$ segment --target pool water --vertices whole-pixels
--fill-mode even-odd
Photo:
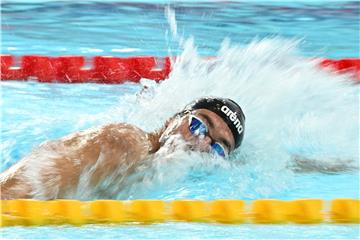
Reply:
[[[89,1],[17,0],[4,0],[2,4],[2,52],[20,55],[31,53],[58,55],[68,54],[99,55],[168,55],[169,48],[176,54],[182,51],[169,33],[169,26],[163,10],[169,5],[176,12],[177,32],[184,37],[193,36],[200,53],[206,55],[213,55],[219,47],[222,40],[226,37],[237,43],[247,44],[255,38],[261,39],[271,36],[279,35],[286,38],[302,39],[301,48],[303,54],[309,56],[323,56],[335,58],[344,57],[359,57],[359,36],[358,32],[359,12],[359,1],[337,1],[315,0],[293,1],[199,1],[195,3],[189,1]]]
[[[335,198],[359,198],[359,88],[347,75],[334,75],[318,68],[316,61],[310,61],[309,57],[328,57],[332,58],[359,57],[359,3],[342,1],[266,2],[170,2],[158,1],[146,2],[48,1],[3,1],[2,6],[2,53],[18,55],[29,54],[64,55],[105,55],[126,56],[135,55],[179,55],[169,79],[159,84],[145,79],[139,84],[108,85],[92,84],[71,85],[61,84],[41,84],[34,82],[2,82],[1,115],[1,171],[5,170],[44,141],[59,138],[72,132],[111,122],[129,122],[149,131],[159,128],[164,121],[196,97],[210,95],[230,97],[240,103],[246,115],[246,134],[242,147],[229,159],[221,159],[179,151],[169,156],[159,154],[154,165],[138,173],[141,180],[137,183],[129,182],[128,186],[114,198],[121,199],[153,198],[166,200],[188,198],[202,199],[235,198],[249,200],[260,198],[295,199],[300,198],[319,198],[327,200]],[[101,237],[105,239],[121,238],[136,239],[168,239],[176,236],[180,239],[355,239],[359,238],[359,226],[330,224],[310,225],[230,225],[187,223],[166,223],[144,226],[91,225],[80,227],[67,226],[30,228],[14,227],[2,229],[1,234],[4,239],[91,239]],[[294,166],[294,157],[304,159],[306,167],[301,168]],[[217,56],[216,60],[204,61],[203,55]]]

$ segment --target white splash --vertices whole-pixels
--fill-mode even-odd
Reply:
[[[225,180],[234,189],[224,194],[238,197],[267,196],[283,190],[291,180],[292,171],[288,168],[296,157],[315,162],[330,169],[334,166],[347,164],[347,168],[356,168],[358,164],[358,92],[359,88],[348,76],[331,74],[319,68],[317,60],[310,60],[298,54],[296,46],[299,42],[274,38],[253,42],[246,46],[231,44],[229,40],[225,40],[215,59],[205,59],[198,54],[192,39],[185,40],[183,52],[174,65],[169,79],[158,84],[154,84],[130,103],[132,109],[127,118],[132,123],[150,131],[161,126],[170,117],[196,98],[208,95],[231,98],[241,105],[246,115],[245,137],[243,144],[232,158],[231,168],[227,170]],[[165,180],[162,176],[163,182],[171,181],[171,177]],[[214,169],[213,175],[222,171]],[[223,197],[224,193],[219,192],[217,196]],[[188,176],[190,169],[182,174]],[[174,166],[173,173],[179,166]],[[193,160],[199,162],[199,158]]]
[[[175,39],[179,38],[178,37],[177,26],[176,19],[176,15],[174,10],[168,6],[166,7],[165,8],[165,16],[167,20],[170,27],[170,29],[172,33],[172,37]]]
[[[136,174],[128,179],[126,185],[116,198],[149,198],[154,197],[167,199],[192,197],[205,199],[218,198],[251,198],[270,197],[286,190],[293,179],[293,172],[289,166],[294,165],[294,157],[330,168],[340,165],[350,168],[357,168],[359,164],[359,88],[347,75],[334,75],[318,67],[318,62],[301,56],[297,49],[298,41],[276,38],[254,41],[244,46],[224,40],[215,58],[206,59],[198,54],[192,38],[181,42],[183,49],[182,54],[176,58],[169,79],[158,84],[144,79],[141,83],[148,87],[136,95],[122,96],[118,107],[94,116],[90,119],[86,115],[75,124],[79,128],[87,123],[105,123],[115,121],[121,121],[137,125],[148,132],[162,126],[166,120],[196,98],[204,96],[214,96],[231,98],[241,106],[246,116],[245,133],[243,144],[230,159],[220,159],[196,153],[189,153],[180,149],[170,153],[166,147],[157,153],[151,161],[138,167]],[[175,14],[168,8],[168,17],[174,33],[177,37]]]
[[[187,104],[197,98],[205,96],[214,96],[230,98],[236,101],[242,108],[246,116],[245,133],[243,144],[230,159],[226,160],[180,150],[170,153],[166,147],[155,155],[150,164],[139,167],[138,174],[129,179],[128,184],[117,198],[149,198],[153,196],[167,199],[193,197],[206,199],[217,198],[245,198],[270,197],[286,190],[293,179],[293,172],[290,167],[295,163],[295,158],[326,169],[334,169],[339,166],[345,169],[358,168],[359,162],[359,108],[358,103],[359,85],[355,85],[348,75],[334,75],[318,67],[319,62],[302,56],[297,50],[298,40],[286,40],[278,37],[253,41],[247,45],[240,45],[225,39],[215,57],[210,59],[200,56],[192,38],[184,40],[178,36],[175,13],[169,6],[165,11],[173,37],[183,48],[182,54],[175,59],[169,79],[158,84],[144,79],[140,82],[146,87],[137,96],[131,95],[121,98],[122,106],[100,115],[104,123],[120,119],[150,131],[161,127],[167,119],[179,111]],[[193,187],[199,183],[202,187]]]

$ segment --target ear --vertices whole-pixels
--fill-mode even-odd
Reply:
[[[159,129],[158,128],[157,132],[159,135],[160,136],[164,133],[169,126],[172,121],[177,117],[175,116],[172,117],[165,121],[164,125]]]
[[[166,129],[169,125],[171,122],[184,116],[187,112],[183,112],[185,111],[178,113],[177,113],[171,117],[167,120],[166,121],[164,125],[164,129]]]
[[[168,129],[170,127],[174,129],[175,128],[177,128],[182,121],[182,120],[184,116],[184,115],[177,114],[173,116],[166,121],[162,129],[165,131],[172,131]]]
[[[171,119],[166,120],[165,124],[164,125],[164,129],[165,129],[169,126],[170,122],[174,120],[174,117],[169,118]]]

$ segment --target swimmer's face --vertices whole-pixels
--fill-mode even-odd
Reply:
[[[191,112],[191,114],[187,114],[179,119],[171,119],[168,125],[170,132],[169,134],[180,134],[185,141],[189,143],[189,148],[192,150],[197,150],[203,152],[214,152],[214,148],[223,148],[226,155],[233,151],[235,147],[235,143],[234,138],[230,129],[220,116],[206,109],[198,109]],[[191,121],[195,116],[195,121],[200,120],[202,124],[206,125],[207,133],[203,135],[194,134],[190,128]],[[222,145],[220,146],[214,146],[216,145]]]

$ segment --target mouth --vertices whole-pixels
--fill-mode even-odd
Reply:
[[[193,141],[187,141],[186,144],[186,150],[198,152],[205,153],[211,153],[211,151],[200,147],[200,144],[196,143],[199,141],[197,140],[195,140],[195,144]]]

